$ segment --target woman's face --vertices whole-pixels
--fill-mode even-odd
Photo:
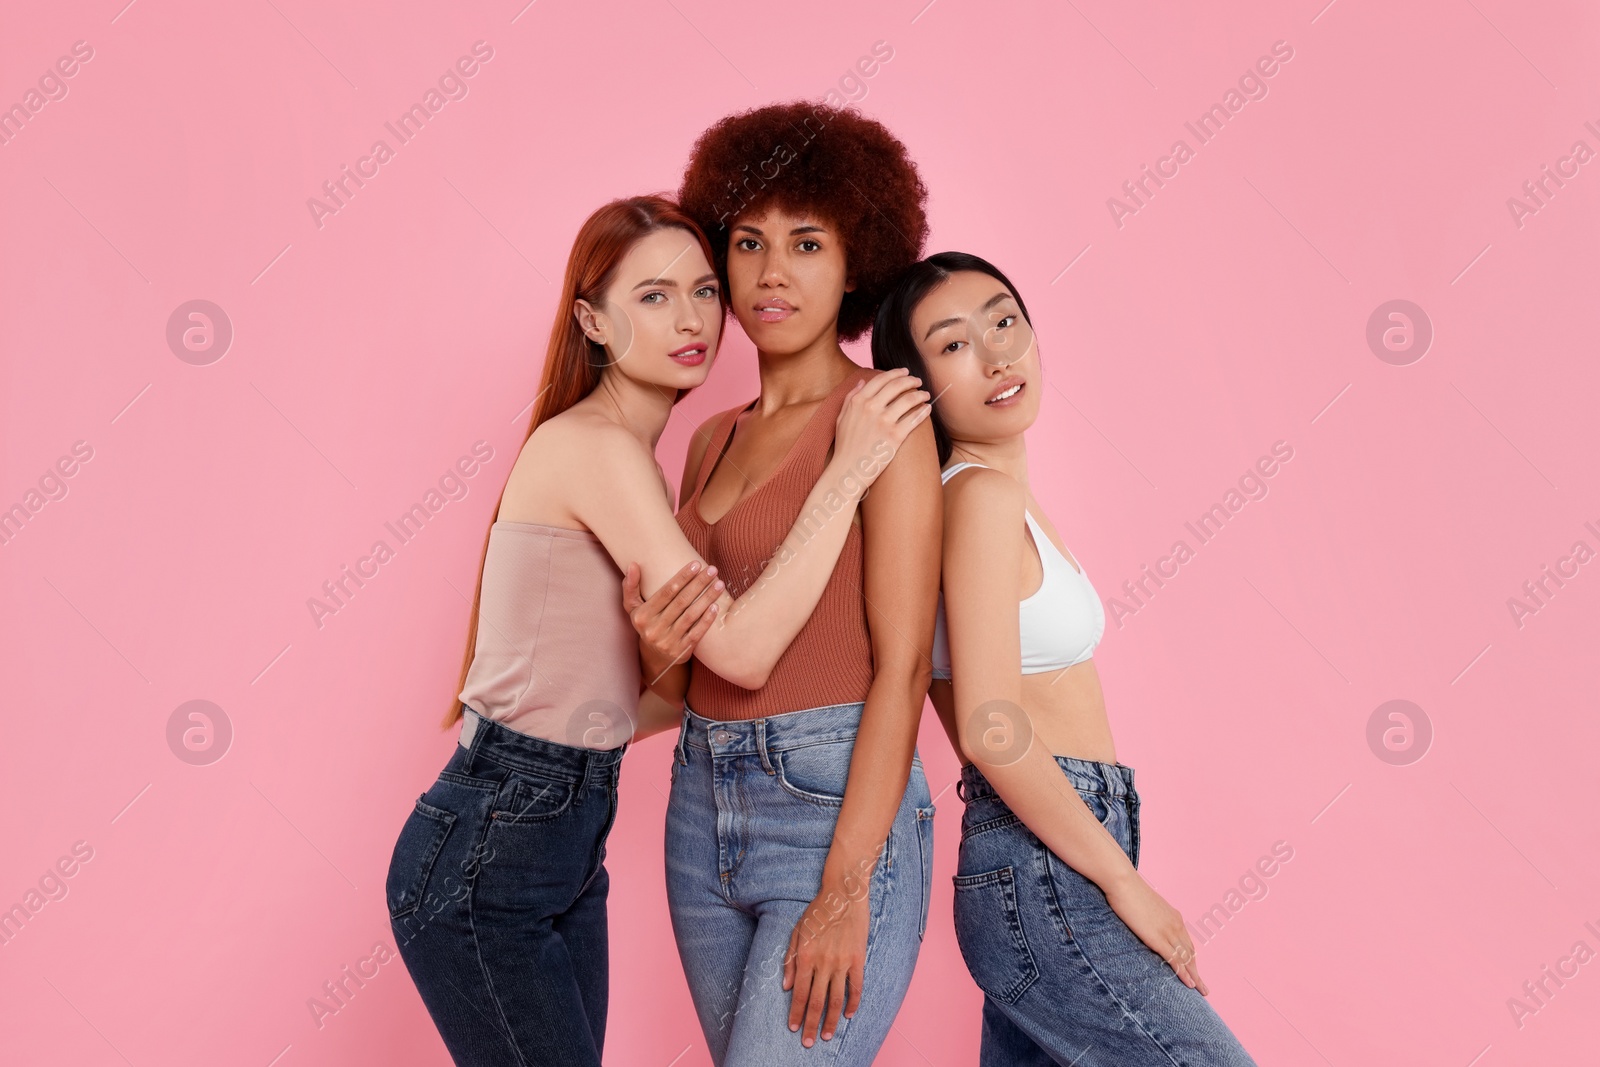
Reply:
[[[671,389],[693,389],[704,382],[714,360],[724,315],[719,299],[719,283],[697,240],[682,228],[670,227],[651,232],[636,242],[623,258],[603,299],[597,304],[577,299],[573,311],[588,338],[605,343],[609,372],[620,372],[639,382]]]
[[[956,441],[991,442],[1019,435],[1032,425],[1038,415],[1042,373],[1035,336],[1014,295],[997,279],[978,271],[957,271],[927,294],[911,315],[912,339],[922,357],[938,414],[949,436]]]
[[[836,333],[839,309],[844,293],[855,287],[847,275],[847,259],[842,237],[832,224],[808,212],[793,213],[773,205],[763,213],[741,216],[731,227],[727,269],[733,313],[759,351],[779,356],[802,351],[820,339]]]

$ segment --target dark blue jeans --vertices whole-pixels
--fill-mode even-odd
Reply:
[[[417,801],[396,842],[386,882],[387,903],[398,950],[454,1061],[479,1067],[546,1065],[600,1067],[606,1019],[608,978],[605,843],[615,817],[619,768],[626,746],[606,751],[573,747],[525,735],[464,709],[462,739],[436,781]]]
[[[959,947],[975,982],[984,993],[980,1067],[1046,1067],[1053,1064],[1099,1067],[1256,1067],[1253,1060],[1202,994],[1184,984],[1160,955],[1144,944],[1112,909],[1100,888],[1050,851],[1006,805],[974,764],[963,767],[958,791],[965,802],[955,887],[954,921]],[[1138,868],[1140,800],[1130,766],[1056,756],[1062,774]]]

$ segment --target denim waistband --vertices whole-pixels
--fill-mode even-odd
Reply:
[[[688,763],[683,747],[690,746],[718,755],[760,754],[764,752],[800,747],[804,745],[855,738],[859,728],[864,701],[799,710],[755,719],[726,721],[707,718],[696,713],[685,703],[677,752],[679,763]]]
[[[1111,764],[1064,756],[1053,756],[1055,761],[1076,790],[1111,796],[1137,797],[1134,781],[1135,773],[1133,768],[1119,763]],[[982,797],[998,797],[997,793],[975,764],[967,764],[962,769],[956,792],[962,799],[969,802]]]
[[[591,749],[567,745],[526,734],[484,717],[463,703],[462,729],[457,744],[471,753],[513,769],[578,782],[620,764],[629,742],[613,749]]]

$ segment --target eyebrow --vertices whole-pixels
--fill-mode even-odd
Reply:
[[[790,235],[797,235],[807,233],[828,233],[827,229],[823,226],[812,224],[805,224],[795,227],[790,231]],[[763,231],[756,226],[746,223],[740,223],[733,228],[737,230],[743,230],[760,235],[765,235]]]
[[[939,330],[963,321],[970,316],[964,317],[954,317],[941,320],[932,324],[923,336],[925,341]],[[1001,291],[992,297],[979,308],[978,312],[986,311],[1003,301],[1011,298],[1011,294],[1006,291]]]
[[[677,282],[671,279],[658,278],[644,280],[632,288],[636,290],[654,286],[677,288]],[[717,277],[713,272],[703,276],[695,281],[694,285],[698,287],[709,282],[717,282]]]

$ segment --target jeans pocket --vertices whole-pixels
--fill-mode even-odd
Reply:
[[[1103,793],[1091,790],[1077,789],[1078,794],[1090,812],[1102,826],[1106,825],[1111,813],[1108,797]]]
[[[918,930],[919,942],[924,938],[929,915],[931,892],[933,857],[933,819],[936,809],[931,806],[916,808],[916,825],[920,851],[922,884],[921,891],[921,907]]]
[[[578,788],[573,782],[533,774],[519,770],[509,774],[495,800],[490,816],[497,824],[514,825],[543,822],[559,816],[571,806]]]
[[[439,854],[457,817],[454,813],[427,804],[420,794],[413,810],[401,830],[393,851],[386,881],[387,905],[391,919],[402,918],[416,911],[421,905],[425,888]]]
[[[1017,899],[1013,868],[1006,866],[989,872],[954,876],[955,895],[954,914],[958,944],[972,978],[982,991],[1000,1003],[1015,1004],[1040,975],[1028,944]]]
[[[836,808],[842,805],[854,744],[854,737],[822,742],[769,752],[776,781],[789,794],[821,807]]]

